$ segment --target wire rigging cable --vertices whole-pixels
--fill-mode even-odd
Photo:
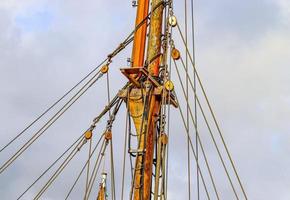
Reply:
[[[69,147],[56,161],[52,163],[48,169],[43,172],[41,176],[36,179],[36,181],[27,188],[25,192],[21,194],[21,196],[17,199],[19,199],[34,185],[42,178],[45,174],[46,173],[63,157],[83,136],[86,132],[80,136],[74,143],[74,144]],[[95,127],[97,122],[105,115],[108,110],[118,102],[118,96],[116,95],[112,101],[108,103],[108,104],[104,109],[93,121],[93,123],[89,129],[87,129],[87,131],[90,130],[92,131]],[[95,151],[94,149],[93,152]]]
[[[191,65],[194,69],[196,73],[197,82],[198,82],[201,88],[201,90],[204,96],[208,107],[210,111],[212,117],[214,121],[216,127],[218,131],[220,137],[222,141],[224,147],[226,151],[227,156],[230,161],[232,167],[234,171],[236,177],[238,181],[240,187],[246,200],[248,199],[244,188],[239,176],[233,160],[225,141],[222,133],[218,122],[208,98],[202,83],[200,78],[199,75],[196,70],[196,66],[194,65],[193,58],[192,58],[188,49],[186,45],[186,52],[188,55],[190,59]],[[182,41],[184,45],[186,44],[184,38],[179,25],[177,22],[178,31],[181,37]]]
[[[16,199],[18,200],[24,196],[40,179],[57,163],[68,151],[70,151],[73,146],[78,142],[79,142],[80,138],[81,140],[83,136],[83,134],[76,140],[75,141],[71,146],[69,146],[55,161],[40,175],[26,190]]]
[[[40,198],[43,194],[55,180],[61,173],[69,163],[75,156],[80,150],[82,147],[86,142],[85,138],[82,138],[79,142],[67,157],[55,172],[51,177],[41,189],[34,198],[34,200],[36,200]]]
[[[195,66],[195,33],[194,8],[194,0],[191,0],[191,25],[192,43],[192,52],[193,62]],[[200,193],[199,173],[197,169],[196,171],[196,178],[197,184],[196,182],[197,190],[197,200],[200,200]],[[195,97],[194,100],[194,113],[196,125],[195,130],[197,130],[198,122],[197,104],[197,101]],[[196,133],[196,137],[195,139],[196,143],[196,147],[197,161],[198,163],[199,155],[199,145],[197,135]],[[196,92],[196,72],[194,68],[193,71],[193,76],[194,88]]]
[[[201,105],[200,101],[196,93],[196,90],[195,90],[191,79],[189,79],[191,88],[193,90],[195,98],[197,101],[199,108],[200,109],[204,120],[208,129],[212,140],[214,144],[215,148],[216,149],[221,162],[223,166],[224,170],[226,174],[232,189],[235,195],[236,199],[239,199],[238,195],[232,181],[224,160],[219,149],[216,141],[212,131],[209,124],[208,120],[205,115],[204,110]],[[183,60],[181,56],[181,61],[184,71],[185,69],[185,65]],[[200,141],[199,138],[198,133],[196,136],[198,140],[199,141]],[[179,75],[179,71],[177,67],[176,70]],[[187,74],[189,73],[185,71],[187,76],[190,76]],[[192,116],[192,113],[191,114]],[[196,122],[195,123],[196,125]]]
[[[190,200],[191,198],[191,176],[190,153],[190,149],[189,138],[187,138],[187,162],[188,180],[188,199]],[[186,96],[185,94],[186,102],[186,121],[188,134],[186,135],[189,135],[190,128],[189,119],[189,104],[188,100],[189,96],[188,83],[188,78],[186,75],[186,81],[185,85],[186,89]],[[184,22],[185,40],[186,46],[188,46],[188,33],[187,14],[187,0],[184,0],[184,18],[185,18]],[[186,59],[185,66],[187,73],[188,71],[188,57],[186,53]]]
[[[74,188],[81,176],[83,172],[87,166],[91,158],[95,152],[103,138],[104,134],[102,134],[94,148],[90,154],[88,159],[85,164],[82,168],[78,176],[74,182],[68,193],[65,198],[65,200],[67,200]],[[86,186],[87,188],[87,185]]]
[[[61,97],[56,101],[47,109],[41,114],[32,122],[18,134],[5,145],[1,148],[0,153],[4,150],[11,144],[16,140],[25,132],[31,127],[39,120],[45,115],[60,102],[66,97],[82,83],[91,75],[100,67],[109,59],[107,58],[103,61],[96,67],[83,78],[76,84],[70,89]]]
[[[59,119],[75,102],[103,75],[99,72],[94,75],[79,91],[79,92],[74,95],[57,113],[50,118],[48,122],[43,125],[24,145],[11,157],[1,166],[0,170],[0,174],[16,160],[19,156],[37,140],[45,131],[55,123],[55,121]]]
[[[200,167],[199,163],[197,163],[197,167],[201,176],[202,181],[206,194],[208,200],[210,200],[210,197],[208,189],[204,179],[203,174]],[[182,118],[182,121],[185,129],[187,129],[185,118],[183,113],[180,107],[178,107],[179,112]],[[189,137],[190,145],[196,162],[197,160],[197,159],[195,151],[193,147],[192,141],[190,137],[189,135]],[[179,104],[178,98],[177,98],[176,99],[176,100],[178,103]],[[177,96],[176,95],[175,93],[176,98]]]
[[[215,182],[211,171],[207,157],[201,141],[198,131],[196,131],[197,137],[199,141],[199,142],[202,152],[206,165],[207,168],[209,173],[212,184],[214,188],[214,189],[217,199],[219,199],[219,196]],[[177,68],[176,62],[174,60],[175,67],[178,73],[179,81],[182,87],[183,94],[186,100],[186,93],[184,87],[184,86],[181,79],[180,74]],[[189,107],[189,113],[191,118],[192,124],[193,122],[194,127],[197,127],[195,126],[196,122],[194,120],[192,112],[191,107]]]
[[[85,194],[84,199],[87,200],[88,200],[93,186],[95,182],[95,180],[97,176],[100,166],[105,155],[106,148],[108,144],[108,142],[107,141],[103,141],[100,152],[99,153],[96,161],[94,167],[93,171],[92,171],[88,187]]]
[[[124,187],[125,175],[126,159],[126,154],[127,142],[129,121],[129,106],[127,106],[126,119],[125,131],[124,140],[124,148],[123,159],[122,176],[121,193],[121,200],[125,199],[124,198]],[[127,94],[129,94],[129,88],[127,91]]]

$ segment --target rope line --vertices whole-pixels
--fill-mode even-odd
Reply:
[[[191,23],[192,41],[192,54],[194,65],[195,63],[195,32],[194,9],[194,0],[191,0]],[[197,105],[197,101],[195,97],[194,100],[194,113],[196,125],[195,130],[197,130],[198,120]],[[199,174],[198,170],[196,170],[197,192],[197,200],[200,200],[199,178]],[[196,133],[196,137],[195,139],[196,143],[196,147],[197,161],[198,163],[199,155],[199,145],[197,135]],[[193,73],[194,85],[195,91],[196,89],[196,73],[195,69],[193,69]]]
[[[111,138],[110,145],[110,149],[111,165],[111,177],[112,181],[111,179],[112,195],[112,199],[115,200],[116,200],[115,187],[115,180],[114,165],[114,159],[113,146],[113,142]]]
[[[124,198],[124,187],[125,175],[126,159],[126,154],[127,142],[129,121],[129,106],[127,106],[126,119],[125,133],[124,138],[124,147],[123,160],[122,177],[121,194],[121,199],[123,200]],[[129,93],[129,90],[126,91]]]
[[[68,193],[65,198],[65,200],[67,200],[74,188],[80,178],[82,174],[89,162],[89,161],[95,152],[96,150],[103,138],[104,134],[102,134],[94,148],[85,164],[82,168],[78,176],[74,182]]]
[[[235,188],[232,181],[226,166],[223,158],[219,149],[216,141],[212,131],[210,127],[209,123],[206,117],[203,109],[200,102],[198,97],[196,93],[196,90],[194,90],[194,87],[192,83],[192,81],[190,78],[190,84],[192,89],[194,93],[195,98],[197,101],[202,114],[205,121],[206,125],[208,129],[212,140],[217,151],[219,157],[223,166],[224,170],[226,174],[232,189],[235,195],[236,199],[239,199]],[[185,69],[184,62],[181,56],[181,60],[184,71]],[[185,75],[189,76],[188,73]]]
[[[206,194],[208,200],[210,200],[209,192],[208,191],[203,175],[201,171],[199,163],[198,163],[197,167],[200,173],[202,181]],[[178,107],[179,112],[182,118],[182,121],[185,129],[187,129],[186,125],[185,118],[180,107]],[[194,149],[193,146],[191,138],[189,137],[190,144],[195,160],[197,160],[196,154]],[[176,99],[176,101],[179,102],[177,97],[175,93]]]
[[[247,195],[244,188],[239,176],[235,165],[231,155],[227,146],[224,138],[222,133],[218,122],[208,98],[198,73],[197,72],[196,67],[194,64],[193,60],[187,47],[186,48],[186,52],[188,55],[190,59],[192,67],[193,67],[196,72],[196,77],[206,101],[206,102],[208,106],[218,132],[226,151],[228,157],[230,161],[232,167],[234,171],[236,177],[239,183],[241,189],[246,200],[248,199]],[[177,22],[178,31],[182,39],[183,43],[184,45],[185,43],[184,38],[179,26],[179,25]]]
[[[189,138],[187,138],[187,162],[188,180],[188,199],[190,200],[191,198],[191,176],[190,153],[190,149]],[[186,76],[186,96],[185,94],[186,102],[186,120],[188,135],[190,134],[189,132],[190,128],[189,119],[189,103],[188,99],[189,95],[188,84],[188,77]],[[188,45],[188,34],[187,15],[187,0],[184,0],[184,15],[185,21],[184,19],[185,37],[185,41],[187,47]],[[186,70],[188,73],[188,57],[186,53]]]
[[[0,174],[16,160],[24,151],[28,148],[50,127],[55,123],[55,121],[59,119],[75,102],[101,77],[100,71],[92,78],[80,89],[78,93],[77,93],[60,109],[54,116],[50,118],[48,122],[43,125],[24,145],[9,159],[1,166],[0,170]]]
[[[94,170],[91,176],[89,184],[89,187],[86,194],[85,193],[85,198],[83,199],[88,200],[93,186],[99,170],[100,166],[105,155],[106,148],[108,144],[108,142],[104,141],[104,143],[103,143],[101,151],[100,151],[97,159],[95,165]]]
[[[217,188],[212,174],[208,160],[202,144],[198,131],[196,131],[197,136],[199,141],[202,152],[206,165],[207,169],[209,173],[212,184],[214,188],[215,194],[218,200],[219,198],[220,200]],[[182,82],[179,71],[178,70],[176,62],[174,61],[175,66],[179,79],[180,84],[181,84],[184,97],[186,98],[186,94],[183,83]],[[190,107],[189,106],[189,111],[193,125],[195,126],[195,122],[193,118],[192,112]]]
[[[17,198],[17,200],[21,199],[38,181],[55,165],[70,149],[71,151],[71,148],[83,137],[83,133],[76,141],[75,139],[75,142],[64,151],[50,166],[44,171],[43,172],[27,189]]]
[[[69,94],[83,82],[91,75],[100,67],[108,60],[107,58],[103,61],[96,67],[83,78],[76,84],[70,89],[61,97],[56,101],[47,109],[41,114],[32,122],[18,134],[12,139],[3,147],[1,148],[0,153],[4,150],[12,143],[17,139],[32,126],[46,114],[60,102]]]
[[[69,163],[79,151],[84,144],[85,140],[84,137],[76,146],[67,157],[55,172],[51,177],[41,189],[34,198],[34,200],[36,200],[40,198],[43,194],[55,180],[61,173]]]
[[[90,144],[89,143],[88,154],[89,155],[88,158],[87,167],[86,180],[85,189],[87,189],[88,185],[89,178],[90,164],[91,153],[92,143],[92,137],[89,142]]]

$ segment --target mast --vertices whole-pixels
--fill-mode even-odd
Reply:
[[[127,105],[129,108],[130,116],[132,116],[134,124],[136,129],[136,133],[138,138],[139,147],[143,153],[144,150],[144,139],[141,131],[143,128],[142,122],[144,106],[141,95],[137,97],[138,100],[136,101],[136,93],[141,94],[141,90],[137,88],[132,88],[130,91],[129,97],[127,101]],[[147,26],[147,21],[135,32],[134,36],[134,40],[132,54],[132,60],[131,67],[136,68],[143,67],[144,63],[145,47],[146,42]],[[131,189],[131,193],[130,198],[132,199],[134,193],[134,199],[137,200],[141,199],[141,187],[142,165],[142,155],[137,155],[136,159],[134,176],[133,185]],[[149,10],[149,4],[150,0],[139,0],[138,3],[136,19],[135,25],[136,29],[142,21],[147,17]],[[130,76],[138,77],[138,73]]]
[[[152,171],[154,149],[156,133],[156,123],[159,116],[160,108],[160,98],[153,94],[155,87],[148,79],[149,76],[155,78],[159,76],[159,69],[161,50],[162,19],[163,9],[162,0],[152,0],[151,5],[151,11],[152,9],[150,24],[149,36],[146,62],[147,66],[148,74],[147,80],[140,84],[146,88],[133,87],[130,92],[128,101],[129,111],[133,119],[135,126],[138,139],[138,149],[134,151],[136,153],[136,157],[133,184],[131,192],[131,199],[138,200],[142,199],[149,200],[151,195]],[[147,27],[147,23],[135,33],[132,57],[132,68],[143,68]],[[147,16],[148,12],[149,0],[139,0],[136,21],[136,26]],[[126,75],[130,80],[130,76],[138,77],[141,72],[135,72],[135,74]],[[142,95],[145,91],[145,96]]]
[[[158,77],[159,73],[160,58],[161,52],[161,41],[163,13],[163,5],[159,6],[162,2],[162,0],[152,0],[152,8],[153,8],[152,12],[150,25],[148,45],[147,58],[149,75],[154,77]],[[144,176],[144,191],[143,200],[149,200],[150,198],[151,192],[152,172],[154,145],[156,134],[156,123],[159,116],[161,99],[155,95],[151,93],[151,101],[149,111],[148,124],[148,128],[146,136],[146,151],[145,155]]]
[[[132,67],[142,67],[144,63],[145,46],[146,42],[147,24],[148,23],[144,23],[140,28],[138,28],[134,35],[134,40],[132,54]],[[139,0],[138,3],[137,13],[136,17],[135,26],[136,27],[147,17],[149,8],[149,0]]]

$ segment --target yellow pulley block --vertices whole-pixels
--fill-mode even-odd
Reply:
[[[92,132],[93,131],[89,130],[87,132],[86,130],[84,137],[85,135],[85,139],[90,140],[92,137]]]
[[[175,16],[173,15],[169,17],[168,22],[171,27],[175,27],[177,24],[177,20]]]
[[[167,135],[163,133],[164,134],[161,134],[160,138],[161,136],[161,140],[162,144],[166,145],[167,143],[168,145],[168,139]]]
[[[106,141],[107,140],[111,140],[112,138],[112,132],[108,130],[107,132],[106,130],[105,136]]]
[[[107,63],[106,65],[102,66],[101,71],[103,74],[107,73],[109,68]]]
[[[178,49],[174,48],[173,48],[171,52],[171,55],[174,60],[176,60],[180,59],[180,53]]]
[[[169,81],[166,81],[164,85],[166,90],[169,91],[173,91],[174,87],[174,85],[172,81],[168,80]]]

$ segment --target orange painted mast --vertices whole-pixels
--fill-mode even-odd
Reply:
[[[142,89],[135,86],[130,92],[128,104],[130,114],[133,119],[135,126],[139,144],[138,146],[135,164],[134,183],[132,190],[132,196],[134,200],[149,200],[151,195],[152,172],[154,148],[156,131],[156,123],[159,116],[161,99],[160,96],[156,96],[153,92],[156,86],[154,86],[151,81],[146,81],[141,84],[149,86],[151,90]],[[161,0],[152,0],[152,13],[151,15],[147,55],[146,63],[148,64],[148,76],[154,77],[158,77],[159,73],[160,58],[161,52],[161,43],[163,7]],[[135,33],[135,37],[132,56],[132,68],[143,67],[144,62],[144,58],[146,35],[146,27],[143,27]],[[139,0],[136,21],[137,26],[144,18],[144,12],[148,13],[148,9],[149,1],[143,1]],[[143,92],[147,93],[148,96],[144,97]],[[147,102],[144,104],[144,98],[147,98]]]
[[[145,23],[135,32],[134,37],[133,47],[132,54],[132,67],[142,67],[144,63],[145,47],[146,41],[147,27],[147,23]],[[135,24],[136,27],[147,17],[149,8],[149,0],[139,0],[138,3],[137,14]]]
[[[144,135],[140,132],[143,128],[142,122],[142,118],[144,109],[144,105],[142,99],[141,90],[137,88],[133,88],[130,92],[128,102],[127,100],[127,105],[129,109],[130,114],[133,119],[136,130],[138,137],[138,141],[140,144],[140,149],[144,148]],[[135,68],[139,68],[144,66],[144,59],[146,42],[147,26],[147,22],[135,31],[134,38],[131,62],[132,60],[131,67]],[[134,185],[132,189],[132,193],[134,194],[134,199],[136,200],[141,199],[141,191],[142,163],[142,159],[143,161],[142,155],[137,155],[136,159],[134,181]],[[150,0],[139,0],[138,3],[137,14],[136,16],[135,27],[139,26],[148,15],[149,9],[149,4]],[[137,77],[137,74],[131,76]]]

